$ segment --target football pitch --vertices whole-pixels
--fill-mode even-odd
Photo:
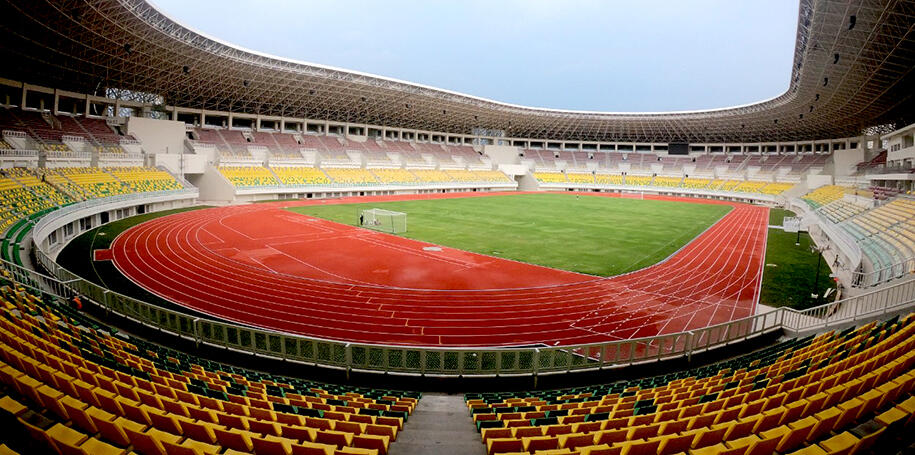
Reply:
[[[581,195],[540,193],[532,194],[355,204],[340,204],[294,207],[287,210],[355,226],[363,209],[377,208],[407,213],[407,232],[399,235],[409,238],[482,254],[565,270],[600,276],[611,276],[640,269],[663,260],[689,242],[731,210],[730,206],[722,205]]]

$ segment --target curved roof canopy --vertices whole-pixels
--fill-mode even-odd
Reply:
[[[233,46],[185,27],[144,0],[0,0],[0,76],[83,93],[102,93],[106,87],[160,94],[169,104],[183,107],[304,118],[466,134],[477,128],[505,131],[507,136],[561,140],[660,142],[739,142],[809,140],[859,135],[864,128],[887,123],[905,124],[915,120],[913,97],[915,90],[915,0],[801,0],[792,75],[788,89],[776,98],[748,105],[701,111],[654,113],[620,113],[569,111],[519,106],[392,79],[271,56]]]

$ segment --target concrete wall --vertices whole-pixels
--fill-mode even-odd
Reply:
[[[865,151],[863,147],[858,147],[860,148],[841,150],[836,150],[832,155],[834,162],[834,175],[838,177],[850,175],[856,171],[856,165],[865,160]]]
[[[214,166],[207,166],[206,172],[200,174],[190,175],[186,176],[189,182],[198,187],[200,192],[199,197],[200,201],[226,201],[230,202],[235,200],[235,188]]]
[[[822,186],[829,185],[833,184],[833,177],[830,175],[807,175],[806,181],[807,191],[811,191]]]
[[[190,154],[181,155],[168,153],[170,154],[155,154],[153,162],[155,166],[163,166],[174,174],[179,175],[183,172],[186,178],[188,174],[201,174],[205,172],[207,167],[207,157],[202,155]]]
[[[182,122],[167,120],[159,120],[140,117],[129,117],[127,124],[127,132],[135,137],[142,142],[143,148],[147,154],[179,154],[184,147],[185,131],[185,124]]]
[[[519,151],[518,147],[498,145],[486,145],[483,150],[484,154],[488,156],[492,159],[493,163],[497,165],[502,164],[520,164],[520,158],[518,155]]]

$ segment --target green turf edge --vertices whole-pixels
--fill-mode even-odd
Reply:
[[[649,200],[555,193],[537,193],[458,198],[316,205],[288,207],[290,211],[353,226],[362,208],[383,208],[408,213],[408,231],[400,236],[466,251],[596,276],[613,276],[639,270],[665,260],[716,223],[734,208],[729,205],[658,200]],[[505,233],[496,237],[490,233]]]
[[[769,228],[768,233],[765,263],[763,275],[760,303],[772,307],[788,307],[800,310],[827,303],[822,297],[826,290],[835,287],[835,282],[829,276],[831,272],[825,256],[820,262],[819,281],[815,292],[814,287],[816,280],[818,254],[810,251],[812,240],[807,233],[800,233],[799,240],[800,245],[795,245],[799,234],[785,232],[778,228]],[[770,225],[781,226],[783,217],[796,216],[793,212],[782,209],[770,209]],[[811,297],[814,292],[821,296],[817,301]],[[773,263],[775,267],[768,266]]]
[[[57,264],[91,282],[121,294],[158,306],[199,316],[203,315],[175,304],[147,291],[120,273],[112,261],[93,261],[93,251],[97,249],[107,249],[119,234],[136,225],[161,217],[184,212],[207,208],[210,206],[194,206],[138,215],[109,223],[89,230],[70,241],[58,255]]]

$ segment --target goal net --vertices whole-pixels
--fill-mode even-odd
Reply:
[[[364,227],[394,234],[406,232],[407,228],[407,213],[374,208],[360,211],[359,224]]]

